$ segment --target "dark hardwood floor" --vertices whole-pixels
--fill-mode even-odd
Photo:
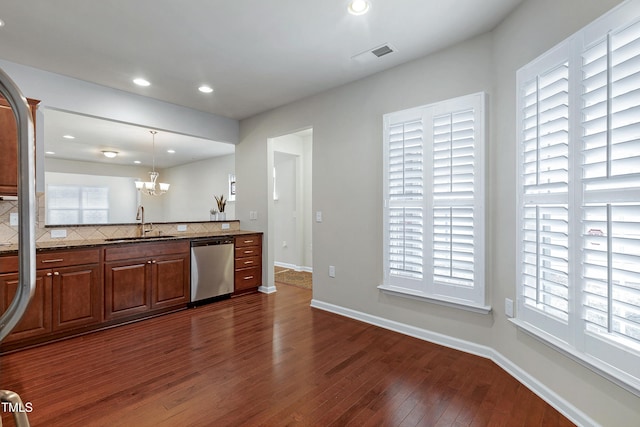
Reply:
[[[308,307],[312,291],[278,284],[278,292],[270,295],[253,294],[7,355],[0,357],[0,387],[18,392],[34,409],[29,415],[32,426],[290,426],[563,426],[572,424],[559,413],[490,361]],[[4,426],[13,426],[13,420],[4,413]]]

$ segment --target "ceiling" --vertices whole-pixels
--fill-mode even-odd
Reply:
[[[209,158],[232,154],[236,151],[234,145],[179,134],[160,131],[155,135],[155,143],[149,128],[130,124],[117,122],[45,108],[43,112],[46,125],[44,129],[45,157],[50,158],[131,166],[135,166],[134,161],[140,161],[139,166],[152,167],[155,159],[155,168],[162,169],[182,165]],[[119,154],[114,158],[106,158],[101,151],[115,151]],[[75,139],[65,139],[64,135],[71,135]],[[172,149],[175,153],[168,153]],[[155,144],[155,156],[153,149]]]
[[[0,58],[18,63],[235,119],[241,119],[364,77],[425,55],[492,29],[523,0],[371,0],[370,12],[359,17],[347,13],[348,0],[134,0],[2,0],[0,19],[6,24],[0,28]],[[396,52],[378,58],[371,54],[353,57],[385,44],[391,45]],[[152,83],[150,87],[138,87],[131,82],[134,77],[143,77]],[[196,87],[206,83],[215,89],[211,94],[200,93]]]

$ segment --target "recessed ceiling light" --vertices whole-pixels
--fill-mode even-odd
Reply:
[[[212,87],[205,85],[203,85],[199,87],[198,90],[203,93],[211,93],[213,92],[213,88],[210,88]]]
[[[137,160],[136,161],[135,159],[134,164],[141,164],[141,161]]]
[[[370,5],[369,1],[365,0],[352,0],[349,4],[348,8],[348,12],[353,15],[362,15],[368,12]]]
[[[175,152],[176,151],[172,149],[169,149],[168,148],[167,153],[174,154]]]
[[[76,138],[72,135],[66,134],[68,135],[63,135],[63,138],[68,139],[74,139]]]
[[[55,152],[51,151],[46,151],[45,154],[51,155],[55,155]]]
[[[108,158],[115,158],[118,154],[119,153],[115,151],[111,151],[107,150],[106,151],[102,151],[103,155]]]
[[[136,85],[145,87],[150,86],[150,82],[145,79],[141,78],[135,78],[133,81]]]
[[[0,19],[0,27],[3,27],[5,25],[4,21]]]

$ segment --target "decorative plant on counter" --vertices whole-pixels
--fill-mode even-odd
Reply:
[[[224,195],[219,196],[221,197],[215,196],[213,197],[215,198],[217,205],[218,209],[220,213],[224,213],[225,208],[226,204],[226,200],[224,199]]]

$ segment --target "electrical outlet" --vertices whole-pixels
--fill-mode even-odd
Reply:
[[[250,211],[249,214],[249,219],[252,220],[257,220],[258,215],[257,212],[258,211]]]
[[[513,301],[510,299],[509,298],[505,298],[505,313],[507,317],[512,318],[514,317],[514,308]]]
[[[335,278],[336,277],[335,266],[330,265],[329,268],[329,277]]]
[[[19,216],[17,212],[13,212],[11,213],[10,214],[10,226],[18,226],[19,224]]]
[[[67,237],[67,231],[64,229],[53,229],[55,230],[51,230],[50,234],[51,238],[63,238]]]

